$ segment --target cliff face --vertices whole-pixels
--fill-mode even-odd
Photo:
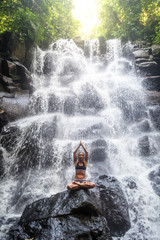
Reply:
[[[96,180],[96,188],[89,190],[65,191],[52,196],[48,198],[41,199],[27,206],[24,211],[18,223],[11,228],[8,239],[17,239],[34,238],[35,240],[62,239],[69,239],[74,240],[83,239],[106,240],[111,240],[113,236],[122,236],[130,227],[130,221],[128,211],[128,204],[118,181],[114,177],[110,177],[103,175]]]
[[[2,110],[0,116],[0,130],[8,122],[17,119],[26,115],[28,110],[29,98],[30,93],[33,91],[32,80],[31,75],[29,70],[31,66],[32,58],[33,60],[34,47],[33,43],[29,42],[21,42],[19,38],[16,34],[6,33],[0,36],[0,110]]]

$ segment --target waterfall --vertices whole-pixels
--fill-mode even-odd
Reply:
[[[87,171],[87,179],[93,179],[102,174],[114,176],[119,180],[128,202],[132,228],[122,237],[113,239],[130,240],[158,240],[160,233],[159,227],[160,219],[160,204],[159,197],[155,194],[148,176],[150,172],[156,169],[159,163],[159,134],[155,129],[150,118],[149,109],[146,104],[140,78],[136,76],[133,64],[122,57],[121,45],[119,40],[110,40],[107,44],[107,53],[106,58],[110,64],[102,68],[98,58],[93,58],[99,54],[99,46],[97,41],[88,42],[89,56],[85,57],[82,49],[78,48],[72,40],[59,40],[46,51],[36,48],[32,69],[35,91],[30,99],[29,112],[28,117],[8,124],[3,130],[1,140],[1,145],[5,166],[5,175],[1,182],[0,201],[2,223],[0,237],[3,238],[8,227],[22,212],[26,205],[40,198],[45,197],[66,189],[66,184],[72,181],[74,175],[73,156],[73,151],[81,140],[89,152],[89,161]],[[142,146],[145,140],[148,144],[148,155],[144,156]]]

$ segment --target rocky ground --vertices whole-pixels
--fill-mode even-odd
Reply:
[[[57,240],[69,240],[91,239],[98,240],[111,240],[113,236],[122,236],[130,227],[130,221],[127,202],[119,183],[114,177],[110,177],[103,175],[96,180],[96,187],[91,190],[84,189],[71,191],[65,191],[52,196],[49,198],[43,198],[27,206],[24,211],[20,219],[10,230],[8,238],[10,240],[34,238],[34,240],[46,240],[50,239]]]

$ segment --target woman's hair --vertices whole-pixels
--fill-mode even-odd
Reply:
[[[82,152],[78,152],[78,156],[79,154],[83,154],[84,156],[84,153]]]

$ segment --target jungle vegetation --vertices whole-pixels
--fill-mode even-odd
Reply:
[[[121,38],[125,40],[132,40],[130,41],[139,40],[143,40],[149,43],[160,43],[160,0],[97,0],[99,9],[99,15],[100,23],[99,27],[96,31],[99,36],[103,36],[107,39],[116,38]]]
[[[79,22],[73,18],[72,14],[73,4],[73,0],[0,0],[0,34],[1,34],[7,31],[19,34],[22,41],[27,38],[32,40],[39,45],[46,44],[61,38],[74,38],[78,33]],[[94,29],[91,37],[93,38],[103,36],[107,39],[116,38],[121,38],[125,40],[143,40],[149,43],[160,43],[160,0],[97,0],[97,9],[99,12],[99,17],[100,23],[98,28]]]
[[[28,38],[32,40],[39,45],[53,41],[60,38],[71,38],[77,34],[77,30],[79,25],[78,21],[75,20],[72,15],[72,9],[73,7],[72,0],[0,0],[0,34],[7,32],[11,32],[16,33],[20,35],[21,40]]]

